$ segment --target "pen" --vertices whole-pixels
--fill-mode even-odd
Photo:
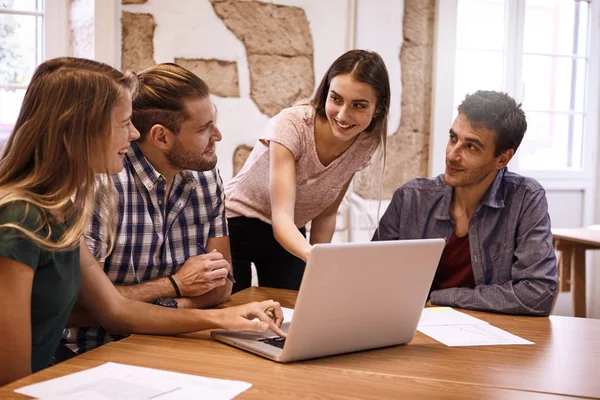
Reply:
[[[198,243],[199,248],[203,254],[208,254],[208,250],[199,242]],[[227,277],[231,282],[235,284],[236,282],[236,281],[232,275],[228,272],[227,273]]]

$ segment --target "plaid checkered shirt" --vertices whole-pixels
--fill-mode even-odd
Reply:
[[[175,176],[170,195],[165,205],[166,181],[150,164],[136,144],[132,143],[124,162],[124,170],[112,176],[116,189],[119,211],[116,242],[111,253],[107,254],[106,236],[107,222],[100,219],[100,209],[95,211],[85,236],[88,247],[100,262],[104,262],[104,270],[113,283],[120,285],[133,284],[158,278],[175,273],[189,257],[201,254],[197,242],[206,244],[208,238],[228,236],[225,211],[223,183],[217,168],[202,172],[186,170]],[[118,335],[110,335],[102,328],[65,328],[61,342],[74,351],[81,353],[122,337]]]

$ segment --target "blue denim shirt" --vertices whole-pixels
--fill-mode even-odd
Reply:
[[[500,171],[472,216],[469,225],[469,242],[472,267],[476,285],[475,289],[458,287],[432,291],[430,298],[432,304],[513,314],[548,315],[552,308],[557,289],[557,269],[544,188],[535,180],[509,172],[506,168]],[[435,238],[449,239],[455,230],[455,224],[450,217],[450,207],[454,190],[444,182],[443,175],[433,178],[416,178],[397,189],[389,206],[382,218],[372,240],[389,240]]]

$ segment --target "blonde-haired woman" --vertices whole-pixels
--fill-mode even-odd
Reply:
[[[47,61],[38,67],[27,90],[18,119],[0,160],[0,325],[3,331],[0,349],[0,386],[48,366],[78,295],[83,304],[106,329],[115,333],[131,333],[174,334],[220,327],[232,330],[272,330],[280,334],[281,310],[278,303],[270,301],[217,310],[183,310],[169,309],[127,299],[120,295],[88,250],[85,244],[80,245],[83,230],[91,212],[95,175],[117,173],[124,167],[122,161],[131,141],[140,136],[131,123],[131,100],[137,85],[135,75],[125,75],[105,64],[77,58],[62,58]]]

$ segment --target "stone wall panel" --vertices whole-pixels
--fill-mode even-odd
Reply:
[[[228,29],[245,45],[250,75],[250,96],[262,113],[272,117],[298,100],[310,97],[314,89],[313,45],[309,23],[303,8],[277,5],[254,1],[213,0],[212,5],[215,12],[223,21]]]
[[[274,54],[290,56],[312,56],[313,46],[308,19],[303,9],[296,7],[284,6],[252,1],[239,1],[225,1],[213,2],[213,7],[216,13],[233,33],[244,43],[248,54]]]
[[[213,59],[198,59],[176,58],[175,63],[191,71],[205,81],[209,88],[212,94],[222,97],[239,97],[239,83],[237,63],[234,61],[225,61]]]
[[[123,12],[121,21],[122,25],[122,48],[121,70],[132,70],[138,72],[156,64],[154,60],[154,47],[153,42],[156,25],[152,14],[135,13]]]
[[[312,58],[300,56],[296,57],[286,57],[278,55],[248,55],[250,72],[251,96],[262,112],[269,116],[273,116],[283,109],[292,105],[299,100],[310,97],[314,87],[314,75]]]

